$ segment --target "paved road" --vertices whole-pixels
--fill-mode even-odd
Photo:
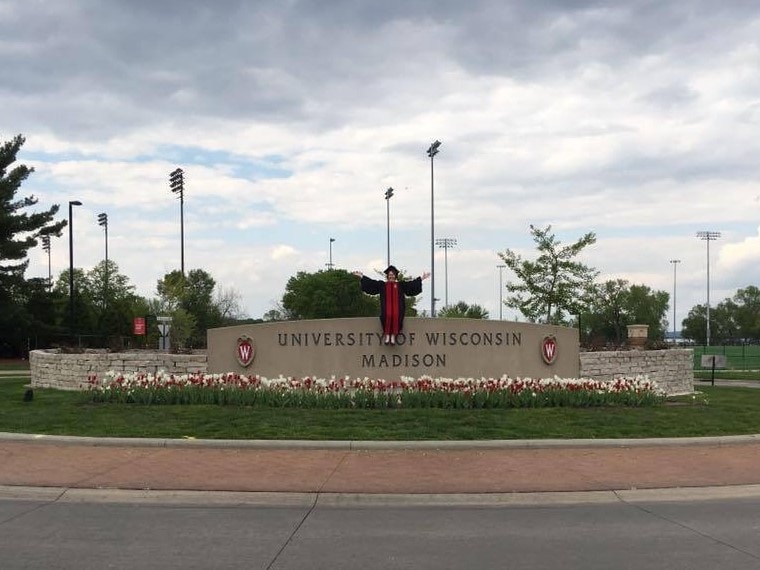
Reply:
[[[30,568],[91,569],[110,568],[270,568],[279,570],[305,568],[359,568],[366,570],[396,568],[509,568],[658,569],[721,570],[760,568],[760,543],[757,530],[760,522],[760,497],[751,499],[686,502],[657,502],[619,499],[613,502],[508,506],[345,506],[313,504],[285,506],[264,506],[244,503],[212,504],[121,503],[69,500],[47,501],[0,501],[0,557],[3,569]]]

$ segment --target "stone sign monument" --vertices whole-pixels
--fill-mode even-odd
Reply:
[[[377,317],[271,322],[212,329],[208,330],[208,373],[236,372],[272,377],[280,375],[298,377],[365,377],[392,380],[402,376],[465,377],[522,377],[543,378],[556,376],[574,378],[579,376],[579,345],[577,329],[555,326],[492,320],[408,318],[395,345],[385,345]]]

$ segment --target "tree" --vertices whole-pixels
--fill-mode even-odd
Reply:
[[[299,272],[288,280],[281,304],[286,314],[293,319],[315,319],[368,316],[379,316],[379,298],[366,295],[361,291],[357,277],[344,270],[334,269],[332,270],[322,270],[315,273]]]
[[[454,305],[445,307],[438,312],[438,316],[441,318],[460,318],[483,319],[487,319],[489,315],[487,310],[476,304],[470,305],[463,301],[459,301]]]
[[[202,269],[192,269],[184,276],[178,269],[168,273],[157,283],[157,291],[160,297],[160,306],[168,315],[182,320],[184,329],[191,329],[191,333],[186,338],[186,344],[190,346],[205,346],[207,329],[232,323],[240,313],[239,294],[232,289],[216,289],[216,281],[209,273]],[[176,313],[181,308],[187,315]]]
[[[98,331],[100,335],[109,339],[109,345],[114,348],[122,348],[122,338],[131,335],[133,318],[144,315],[140,310],[139,296],[135,295],[135,288],[130,282],[129,278],[119,272],[119,268],[116,262],[112,260],[103,260],[87,273],[83,292],[92,302],[98,315]]]
[[[756,341],[760,340],[760,288],[751,285],[743,289],[739,289],[733,299],[735,306],[735,321],[738,328],[738,335],[744,341]]]
[[[73,324],[73,330],[81,334],[94,334],[98,327],[98,317],[100,312],[90,294],[91,288],[86,271],[81,268],[73,268],[73,281],[75,294],[73,300],[74,323],[69,323],[69,273],[68,269],[61,271],[54,285],[54,292],[58,294],[60,298],[65,299],[65,304],[60,307],[60,322],[67,327]],[[69,338],[69,342],[76,340]]]
[[[506,287],[510,295],[504,304],[517,309],[531,322],[543,322],[553,324],[566,324],[568,315],[578,315],[588,296],[588,292],[598,271],[574,260],[584,248],[596,242],[595,233],[589,232],[571,245],[563,246],[551,232],[551,225],[541,229],[531,225],[530,232],[537,246],[539,254],[535,261],[525,260],[513,251],[509,249],[499,255],[506,265],[516,276],[517,282],[508,283]]]
[[[706,340],[706,305],[697,305],[691,308],[687,316],[682,322],[682,337],[693,341],[698,344],[705,344]]]
[[[667,325],[666,314],[668,307],[670,296],[666,291],[654,291],[646,285],[632,285],[627,293],[625,301],[629,322],[626,324],[643,324],[648,325],[648,340],[663,340]]]
[[[39,200],[33,196],[17,198],[16,193],[34,169],[22,164],[14,166],[17,154],[25,141],[24,137],[18,135],[0,146],[0,336],[4,336],[12,351],[17,354],[25,348],[27,336],[32,333],[30,327],[33,320],[25,307],[25,290],[28,284],[23,276],[29,263],[27,258],[28,250],[36,246],[38,238],[44,235],[59,236],[67,221],[53,221],[60,208],[56,204],[45,210],[28,213],[23,210],[37,206]]]
[[[235,322],[241,319],[242,315],[241,300],[242,298],[239,292],[232,288],[220,288],[215,292],[214,302],[223,324],[227,324]]]
[[[739,335],[739,328],[735,320],[736,306],[730,299],[726,299],[710,310],[710,344],[720,344],[737,339]],[[691,309],[682,324],[682,336],[693,341],[698,344],[706,344],[707,314],[706,305],[697,305]]]
[[[594,342],[612,342],[616,344],[622,344],[626,327],[628,323],[625,306],[625,301],[628,288],[628,281],[620,279],[615,280],[609,280],[601,284],[595,284],[592,288],[588,304],[581,317],[582,336]]]
[[[133,317],[144,316],[145,300],[134,293],[135,289],[128,277],[120,273],[116,261],[102,261],[88,271],[78,268],[74,268],[74,288],[76,293],[74,301],[75,330],[83,335],[96,337],[95,344],[120,349],[123,345],[123,337],[131,336]],[[67,300],[60,308],[59,321],[67,322],[69,277],[68,270],[64,270],[59,275],[54,287],[54,293]]]
[[[627,325],[642,324],[648,325],[648,339],[662,341],[667,324],[665,317],[669,301],[669,293],[662,291],[654,291],[644,285],[629,285],[627,280],[617,279],[594,285],[591,291],[588,304],[581,316],[582,335],[592,344],[601,342],[606,343],[622,344],[627,335]]]

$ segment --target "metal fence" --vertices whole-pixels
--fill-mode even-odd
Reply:
[[[694,354],[694,370],[709,370],[701,364],[702,355],[722,355],[726,357],[726,369],[731,370],[760,370],[760,345],[754,345],[746,344],[744,345],[699,346],[693,346]]]

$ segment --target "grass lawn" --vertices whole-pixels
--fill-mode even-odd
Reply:
[[[715,370],[715,379],[725,380],[760,381],[760,371],[756,370]],[[694,375],[695,379],[707,380],[711,380],[712,376],[712,371],[706,370],[695,370]]]
[[[487,410],[327,410],[273,409],[209,406],[150,406],[86,403],[80,393],[37,389],[32,402],[23,402],[24,385],[29,378],[0,378],[0,431],[63,435],[173,438],[359,440],[437,440],[584,438],[628,438],[710,436],[760,433],[760,389],[732,387],[699,387],[710,403],[705,405],[701,396],[674,398],[664,406],[644,408],[562,408]]]

